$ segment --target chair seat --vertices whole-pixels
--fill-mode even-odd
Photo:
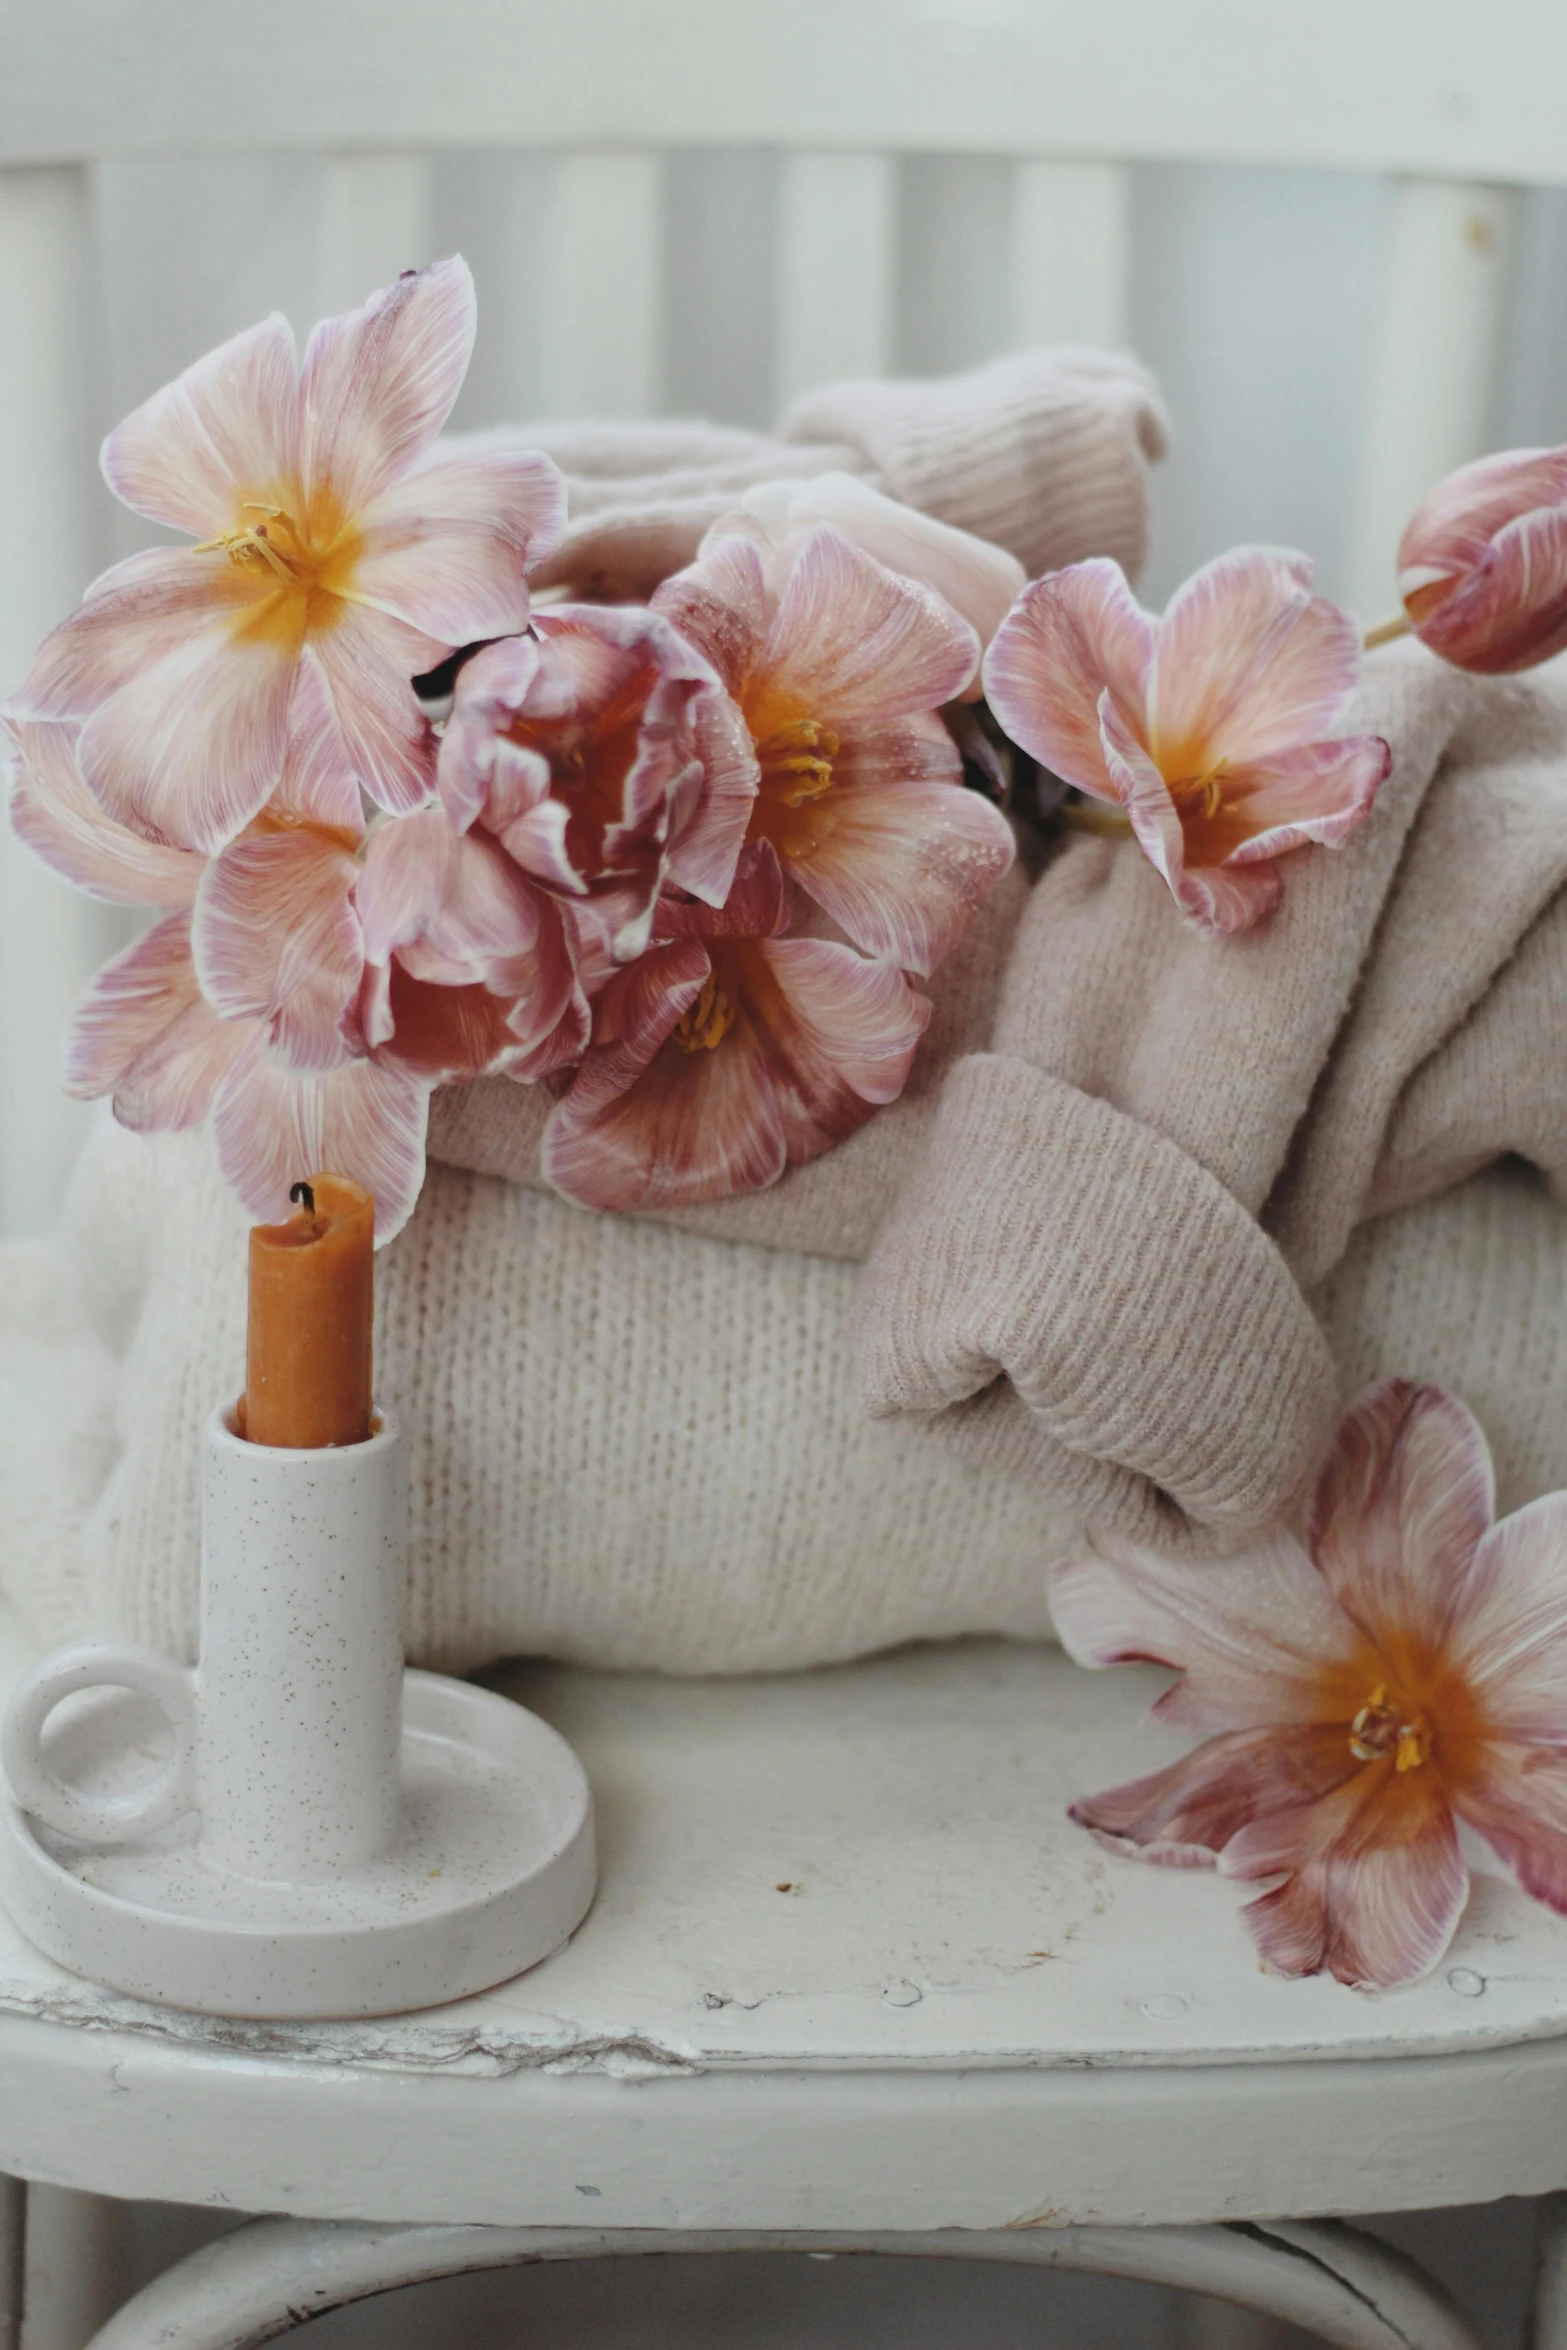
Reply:
[[[586,1762],[598,1805],[603,1875],[595,1907],[568,1947],[511,1985],[455,2006],[370,2023],[251,2025],[172,2014],[95,1989],[49,1964],[0,1918],[0,2167],[114,2193],[339,2217],[624,2228],[990,2228],[1081,2221],[1140,2224],[1455,2203],[1567,2185],[1567,1931],[1496,1874],[1481,1874],[1450,1957],[1426,1984],[1376,1997],[1263,1975],[1238,1912],[1247,1892],[1205,1871],[1156,1871],[1108,1854],[1064,1817],[1069,1797],[1154,1767],[1182,1744],[1140,1720],[1161,1676],[1140,1669],[1090,1676],[1046,1650],[978,1641],[765,1681],[691,1683],[521,1665],[491,1678],[562,1729]]]

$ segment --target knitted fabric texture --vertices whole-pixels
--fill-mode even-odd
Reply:
[[[410,1226],[378,1260],[378,1387],[402,1415],[411,1444],[408,1645],[414,1663],[460,1671],[507,1653],[549,1654],[599,1666],[730,1673],[831,1661],[921,1636],[1049,1633],[1044,1569],[1082,1540],[1082,1517],[1069,1498],[1001,1469],[977,1469],[906,1422],[870,1422],[855,1401],[846,1331],[854,1268],[832,1259],[710,1239],[637,1219],[592,1216],[530,1188],[436,1169]],[[81,1163],[58,1239],[0,1248],[0,1577],[44,1639],[124,1635],[190,1658],[197,1634],[200,1426],[243,1379],[245,1228],[201,1138],[130,1136],[104,1120]],[[1316,1302],[1349,1392],[1393,1371],[1442,1381],[1477,1409],[1497,1453],[1503,1511],[1567,1481],[1567,1219],[1524,1175],[1485,1174],[1437,1203],[1364,1226]]]
[[[866,1271],[855,1321],[863,1391],[873,1410],[935,1420],[969,1455],[1073,1494],[1099,1527],[1199,1549],[1244,1538],[1287,1512],[1321,1454],[1339,1400],[1334,1364],[1301,1289],[1332,1272],[1359,1221],[1390,1206],[1430,1198],[1476,1167],[1518,1151],[1560,1183],[1567,1070],[1559,1013],[1567,855],[1567,681],[1554,669],[1516,680],[1468,679],[1407,644],[1372,657],[1355,724],[1387,735],[1395,763],[1372,817],[1346,847],[1291,859],[1281,908],[1254,932],[1220,941],[1191,927],[1133,844],[1079,839],[1037,884],[1015,938],[990,1051],[953,1067],[932,1120],[923,1157],[885,1223]]]

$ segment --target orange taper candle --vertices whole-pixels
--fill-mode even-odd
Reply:
[[[323,1173],[293,1187],[297,1211],[285,1224],[255,1226],[250,1233],[246,1391],[239,1412],[240,1431],[250,1442],[275,1447],[314,1448],[362,1443],[371,1434],[374,1202],[369,1192],[347,1178]]]

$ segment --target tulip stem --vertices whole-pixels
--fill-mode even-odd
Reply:
[[[1410,632],[1413,624],[1407,612],[1400,608],[1398,612],[1367,630],[1363,638],[1363,649],[1368,651],[1378,646],[1395,640]]]
[[[1061,806],[1056,812],[1057,820],[1067,829],[1104,837],[1122,838],[1131,836],[1132,828],[1127,818],[1117,810],[1081,802]]]

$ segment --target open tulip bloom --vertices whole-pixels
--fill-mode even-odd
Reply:
[[[1124,811],[1134,836],[1181,906],[1204,928],[1220,934],[1248,929],[1273,909],[1282,893],[1278,859],[1309,844],[1339,846],[1365,818],[1392,762],[1388,743],[1376,734],[1338,734],[1359,679],[1360,641],[1352,617],[1311,592],[1312,563],[1297,553],[1243,547],[1209,564],[1176,592],[1161,621],[1138,606],[1117,563],[1090,559],[1030,585],[991,643],[982,672],[990,705],[1012,739],[1069,784]]]
[[[1243,1911],[1266,1967],[1289,1976],[1328,1970],[1348,1985],[1386,1988],[1422,1977],[1442,1959],[1466,1902],[1469,1882],[1456,1823],[1477,1830],[1538,1900],[1567,1915],[1567,1493],[1552,1494],[1493,1524],[1493,1472],[1484,1436],[1465,1406],[1439,1390],[1393,1381],[1377,1389],[1346,1415],[1313,1496],[1304,1547],[1283,1531],[1248,1555],[1202,1567],[1144,1553],[1080,1560],[1056,1571],[1051,1602],[1063,1644],[1084,1665],[1151,1660],[1181,1673],[1153,1710],[1158,1719],[1209,1734],[1182,1762],[1076,1803],[1072,1816],[1115,1849],[1151,1860],[1274,1882]]]
[[[197,542],[147,551],[105,574],[44,646],[4,716],[14,739],[11,821],[34,852],[84,890],[161,916],[90,984],[67,1041],[66,1084],[140,1130],[213,1124],[223,1172],[253,1215],[281,1217],[299,1175],[329,1165],[375,1193],[379,1240],[397,1232],[419,1198],[430,1090],[485,1075],[553,1084],[546,1163],[563,1191],[601,1208],[693,1201],[760,1186],[831,1146],[901,1090],[932,1007],[915,986],[952,949],[1014,850],[1008,823],[967,788],[941,706],[975,691],[980,651],[1021,583],[1014,559],[839,475],[758,496],[717,527],[695,563],[644,606],[530,605],[529,573],[561,540],[565,485],[544,454],[505,446],[445,455],[433,444],[457,397],[474,337],[474,293],[465,264],[419,269],[313,333],[301,363],[281,317],[234,338],[148,402],[108,437],[103,470],[127,505]],[[414,696],[411,679],[473,645],[440,736]]]

